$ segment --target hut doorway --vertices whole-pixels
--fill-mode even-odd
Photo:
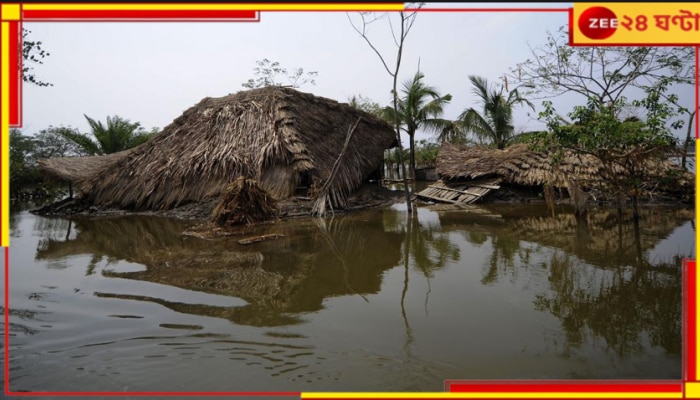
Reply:
[[[309,171],[303,171],[298,174],[297,185],[295,191],[295,197],[307,197],[309,193],[309,190],[312,184],[312,180]]]

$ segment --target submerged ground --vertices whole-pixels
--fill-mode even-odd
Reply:
[[[93,219],[37,217],[18,204],[12,213],[9,281],[10,345],[8,349],[11,391],[442,391],[444,379],[681,379],[682,366],[682,257],[695,257],[693,209],[646,207],[638,230],[631,223],[617,223],[614,210],[592,211],[587,225],[578,225],[569,210],[560,207],[553,218],[543,206],[504,204],[469,210],[448,206],[419,207],[414,218],[408,218],[402,205],[322,219],[300,218],[250,228],[244,236],[278,233],[285,236],[247,246],[236,243],[240,236],[210,240],[181,235],[197,222],[140,216]]]

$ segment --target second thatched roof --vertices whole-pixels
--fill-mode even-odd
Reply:
[[[603,164],[593,155],[566,152],[559,163],[552,163],[551,155],[532,151],[527,144],[516,144],[501,150],[479,146],[465,146],[443,143],[438,154],[436,166],[437,173],[441,178],[449,180],[469,180],[487,177],[500,177],[506,182],[524,186],[540,186],[546,184],[556,187],[567,187],[567,181],[572,181],[581,186],[600,184],[605,173]],[[693,174],[681,170],[679,166],[667,160],[653,160],[645,165],[650,175],[663,176],[670,171],[677,171],[680,185],[691,185],[695,182]],[[622,168],[617,167],[615,173],[624,174]]]
[[[393,147],[396,141],[392,128],[386,122],[346,104],[283,87],[267,87],[237,93],[219,98],[206,98],[191,108],[147,142],[131,150],[104,157],[45,160],[40,164],[43,171],[53,176],[79,184],[81,196],[92,204],[139,210],[160,210],[219,196],[229,183],[240,177],[253,179],[276,200],[291,197],[299,185],[319,187],[330,177],[332,168],[342,149],[349,129],[359,122],[331,186],[332,199],[341,199],[352,194],[363,181],[382,164],[384,150]]]

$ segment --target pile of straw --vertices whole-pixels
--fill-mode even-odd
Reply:
[[[212,222],[221,227],[229,227],[239,225],[248,225],[276,218],[278,214],[277,202],[266,192],[260,188],[253,179],[238,178],[226,187],[220,201],[213,211]]]

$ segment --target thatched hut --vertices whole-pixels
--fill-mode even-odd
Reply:
[[[396,144],[395,135],[390,125],[374,116],[333,100],[281,87],[268,87],[231,94],[220,98],[206,98],[185,112],[147,142],[133,149],[107,156],[40,160],[40,169],[49,175],[74,183],[82,203],[131,210],[167,210],[185,204],[219,197],[226,187],[238,178],[252,179],[269,195],[279,200],[299,195],[313,197],[321,186],[329,180],[339,155],[343,153],[329,186],[328,195],[334,206],[342,209],[344,200],[381,167],[384,151]],[[344,145],[351,127],[356,127],[349,143]]]
[[[528,188],[553,188],[566,189],[572,197],[592,189],[605,189],[602,177],[606,174],[604,165],[593,155],[565,152],[558,163],[553,163],[549,154],[532,151],[527,144],[516,144],[501,150],[480,146],[467,146],[443,143],[439,151],[435,168],[442,182],[432,188],[432,199],[439,200],[440,195],[461,199],[471,202],[482,198],[491,190],[498,190],[501,183],[515,187]],[[644,165],[649,179],[658,181],[669,175],[675,176],[674,187],[691,188],[694,183],[694,174],[681,170],[679,166],[668,160],[650,160]],[[625,174],[624,170],[619,166],[614,173]],[[462,185],[457,191],[452,187],[458,184]],[[659,191],[665,188],[657,187]]]

